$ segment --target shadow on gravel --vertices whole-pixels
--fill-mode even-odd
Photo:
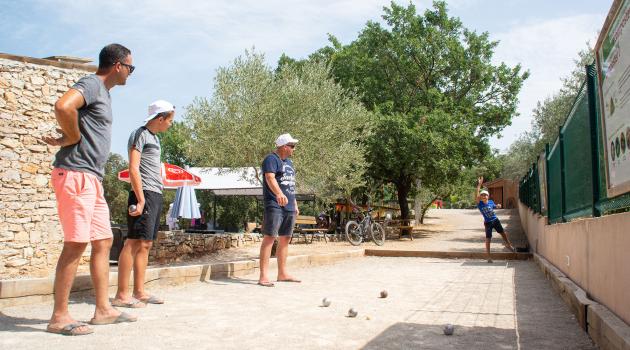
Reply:
[[[491,327],[468,327],[455,324],[455,330],[452,336],[443,335],[443,325],[401,322],[393,324],[368,342],[362,349],[499,349],[540,350],[570,349],[591,350],[596,348],[590,338],[581,328],[567,306],[553,290],[546,279],[533,262],[496,262],[492,264],[476,261],[465,261],[461,266],[487,266],[495,271],[502,268],[514,271],[514,311],[516,315],[516,329],[510,329]]]
[[[430,350],[447,349],[488,349],[492,350],[509,349],[517,349],[516,344],[516,332],[512,329],[502,329],[490,327],[465,327],[455,325],[454,334],[449,336],[443,334],[443,325],[432,325],[400,322],[389,327],[376,337],[368,342],[362,349],[426,349]]]
[[[0,332],[42,332],[42,330],[38,328],[31,327],[31,325],[36,325],[47,324],[49,320],[45,319],[34,319],[11,316],[4,313],[0,311]]]

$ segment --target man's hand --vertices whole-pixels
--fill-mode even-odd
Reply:
[[[42,141],[52,146],[62,146],[60,147],[71,145],[72,143],[68,141],[68,138],[66,134],[61,129],[57,128],[56,130],[61,136],[56,138],[51,136],[46,136],[42,137]]]
[[[132,212],[133,211],[129,211],[129,215],[132,216],[138,216],[142,215],[144,206],[146,204],[143,202],[138,202],[136,205],[136,210]]]
[[[478,185],[480,186],[482,185],[484,181],[482,180],[484,180],[483,176],[480,176],[478,179]]]
[[[279,205],[284,207],[285,206],[288,204],[288,198],[281,192],[280,194],[276,195],[276,198]]]

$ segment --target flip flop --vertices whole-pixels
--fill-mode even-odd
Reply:
[[[127,312],[123,312],[118,316],[114,316],[100,320],[95,320],[97,319],[93,318],[90,320],[90,324],[95,325],[104,325],[120,323],[127,322],[136,322],[137,320],[137,316],[135,316],[125,313]]]
[[[286,282],[301,283],[302,281],[298,279],[292,278],[288,279],[277,280],[279,281],[277,282]]]
[[[81,327],[88,326],[88,324],[81,322],[76,322],[74,323],[68,324],[61,328],[60,329],[51,327],[50,325],[47,326],[46,331],[47,332],[55,334],[59,334],[69,336],[75,336],[86,335],[90,334],[94,332],[93,328],[87,327],[87,330],[80,331],[78,328]]]
[[[273,287],[275,286],[274,283],[270,282],[260,282],[259,280],[258,285],[266,287]]]
[[[164,304],[164,300],[153,295],[151,295],[148,297],[139,299],[142,303],[149,304]]]
[[[125,302],[119,299],[112,299],[111,301],[111,305],[116,307],[137,308],[142,308],[146,307],[146,303],[143,301],[139,300],[135,298],[131,298],[130,302]]]

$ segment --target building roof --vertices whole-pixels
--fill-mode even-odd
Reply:
[[[245,168],[226,168],[204,167],[193,167],[185,169],[201,178],[201,184],[193,188],[203,190],[211,190],[216,196],[255,196],[262,199],[263,192],[262,185],[256,177],[256,173],[255,169],[251,167]],[[302,193],[297,195],[297,200],[312,200],[315,195]]]
[[[189,172],[200,177],[201,179],[201,184],[195,187],[196,189],[219,190],[233,190],[238,189],[242,190],[249,189],[260,189],[260,193],[262,194],[262,184],[256,178],[256,173],[254,168],[227,168],[205,167],[191,167],[186,169]]]
[[[507,184],[509,185],[513,181],[509,179],[501,178],[500,178],[484,183],[483,186],[488,188],[493,187],[499,187],[503,186]]]
[[[49,66],[67,69],[75,69],[90,72],[96,72],[97,66],[86,64],[92,60],[74,57],[64,56],[51,56],[47,58],[36,58],[25,56],[14,55],[0,52],[0,59],[6,59],[26,63]]]

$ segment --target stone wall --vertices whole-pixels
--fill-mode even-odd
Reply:
[[[52,61],[4,54],[0,54],[0,279],[28,276],[46,277],[53,270],[62,246],[62,235],[57,216],[55,198],[50,182],[51,163],[57,148],[49,146],[39,139],[43,136],[49,134],[57,127],[53,110],[55,101],[76,81],[81,77],[95,71],[96,67],[88,65]]]
[[[149,254],[149,261],[153,263],[164,264],[188,260],[199,257],[223,249],[242,246],[246,243],[242,234],[192,234],[181,231],[160,231],[156,240]]]

